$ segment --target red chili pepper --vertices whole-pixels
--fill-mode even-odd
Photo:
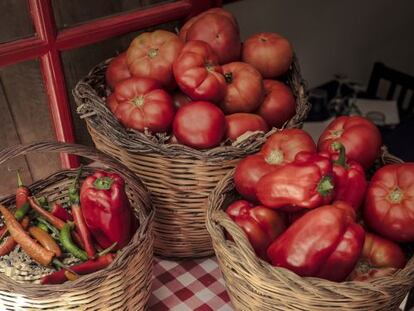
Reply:
[[[83,216],[82,211],[80,206],[76,204],[73,204],[71,208],[74,219],[75,225],[79,233],[83,243],[85,247],[85,250],[89,258],[91,259],[95,257],[95,248],[94,248],[92,239],[91,234],[85,222],[85,220]]]
[[[116,249],[120,249],[128,243],[130,239],[130,233],[132,210],[127,196],[125,190],[125,184],[123,179],[118,174],[99,171],[86,178],[82,185],[81,190],[80,200],[82,208],[82,212],[88,227],[94,238],[102,248],[106,248],[117,242]]]
[[[70,269],[80,275],[85,275],[105,268],[115,259],[115,254],[107,254],[100,257],[95,260],[89,260],[80,264],[76,265],[70,267]],[[67,276],[65,274],[65,270],[61,268],[61,270],[45,276],[41,280],[41,284],[61,284],[68,280]]]
[[[238,224],[243,229],[256,253],[260,257],[265,260],[268,260],[266,253],[266,251],[271,242],[284,231],[286,227],[285,222],[281,215],[277,211],[261,206],[254,207],[248,202],[244,200],[238,200],[233,203],[227,208],[226,212],[234,222]]]
[[[334,194],[334,181],[331,161],[327,158],[316,153],[300,152],[296,156],[294,162],[278,166],[271,172],[263,176],[256,185],[256,193],[259,200],[263,205],[273,208],[277,208],[288,207],[292,210],[300,208],[314,208],[331,202]]]
[[[54,202],[56,203],[53,203],[50,213],[54,216],[66,222],[69,221],[73,221],[73,218],[71,214],[64,208],[63,208],[61,204]]]
[[[267,251],[269,257],[274,266],[287,268],[301,276],[306,277],[317,277],[339,282],[345,280],[348,275],[352,272],[362,252],[365,232],[363,228],[355,222],[355,211],[350,205],[344,202],[338,201],[330,205],[326,205],[309,211],[296,221],[270,245]]]
[[[340,142],[334,142],[332,145],[332,149],[339,151],[339,155],[326,155],[333,160],[333,171],[335,179],[335,191],[334,200],[340,200],[349,203],[354,209],[358,209],[361,205],[365,197],[365,193],[367,188],[367,181],[363,167],[358,162],[347,159],[345,155],[346,149]]]
[[[18,209],[22,207],[25,203],[27,203],[29,195],[30,195],[30,190],[23,184],[19,171],[17,171],[17,180],[18,186],[16,190],[16,209]]]

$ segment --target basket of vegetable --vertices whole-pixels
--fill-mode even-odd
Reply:
[[[411,245],[414,240],[412,227],[413,215],[414,163],[404,163],[381,147],[381,137],[377,128],[367,120],[356,116],[342,116],[334,120],[322,134],[317,146],[313,144],[308,134],[300,130],[283,130],[270,137],[259,153],[246,158],[232,171],[227,174],[210,195],[207,217],[207,225],[231,301],[236,310],[371,310],[397,310],[414,282],[414,262]],[[270,156],[279,159],[278,164],[270,165],[265,161]]]
[[[16,194],[0,199],[0,212],[2,216],[0,234],[3,240],[0,245],[0,305],[2,310],[144,310],[150,295],[152,272],[153,244],[152,222],[154,214],[146,188],[132,172],[115,160],[89,147],[52,142],[40,142],[26,145],[13,146],[0,151],[0,165],[16,157],[36,152],[60,153],[64,152],[80,156],[95,162],[78,170],[62,170],[29,186],[25,186],[19,178]]]
[[[178,35],[164,30],[143,33],[133,40],[126,52],[97,66],[83,79],[78,83],[73,92],[81,118],[85,119],[89,133],[98,149],[115,157],[138,175],[151,192],[156,211],[155,222],[155,253],[167,257],[201,257],[213,254],[210,237],[205,227],[206,204],[207,197],[218,181],[244,157],[257,151],[273,128],[287,128],[300,127],[308,112],[309,108],[297,60],[289,42],[280,35],[267,33],[258,34],[245,41],[242,48],[237,21],[229,12],[216,7],[187,21]]]

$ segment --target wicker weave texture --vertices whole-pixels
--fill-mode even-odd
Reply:
[[[215,252],[226,283],[226,287],[235,310],[246,310],[269,311],[279,310],[283,311],[294,310],[313,311],[350,310],[385,311],[398,310],[402,301],[414,283],[414,258],[410,259],[405,268],[397,271],[393,276],[379,277],[370,282],[359,282],[353,281],[337,283],[317,278],[303,278],[286,269],[274,267],[256,256],[245,234],[225,213],[224,209],[235,197],[233,177],[234,171],[230,171],[217,186],[209,197],[209,204],[207,218],[207,227],[212,239]],[[382,156],[384,163],[398,163],[400,160],[384,152]],[[225,239],[225,231],[233,237],[234,242]]]
[[[75,281],[57,285],[45,285],[17,282],[0,273],[0,310],[145,310],[151,291],[153,252],[153,223],[154,211],[150,203],[150,198],[145,187],[130,170],[107,156],[89,147],[51,142],[43,142],[7,148],[0,152],[0,164],[14,157],[34,152],[66,152],[100,162],[100,166],[95,166],[91,168],[85,167],[85,172],[91,172],[99,168],[112,170],[120,174],[125,180],[129,199],[136,215],[140,222],[140,226],[128,245],[121,250],[114,261],[108,268],[82,277]],[[70,180],[76,175],[76,171],[70,170],[63,170],[47,178],[36,182],[29,187],[33,195],[44,195],[51,201],[64,202],[68,200],[67,191]],[[14,195],[0,200],[3,205],[13,207],[15,202]]]
[[[151,192],[153,203],[156,209],[155,224],[155,253],[164,257],[188,258],[193,257],[203,257],[214,253],[209,235],[205,226],[205,222],[208,196],[211,191],[228,171],[235,167],[238,161],[250,154],[257,152],[266,139],[272,132],[266,134],[260,133],[249,135],[235,144],[222,146],[206,150],[197,150],[183,145],[165,143],[169,136],[152,136],[123,128],[105,105],[105,98],[108,93],[105,83],[104,74],[109,60],[94,68],[87,77],[79,82],[73,92],[78,108],[78,113],[84,118],[95,145],[98,149],[115,157],[138,175]],[[304,83],[301,77],[296,57],[288,75],[287,79],[296,99],[296,115],[286,123],[284,127],[301,127],[303,121],[306,117],[310,108],[306,98]]]

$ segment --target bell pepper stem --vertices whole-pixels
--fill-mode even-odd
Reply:
[[[323,177],[322,177],[317,187],[317,192],[323,196],[326,196],[330,194],[334,188],[334,186],[333,181],[331,176],[325,176]]]
[[[109,177],[100,177],[95,180],[93,185],[94,185],[95,188],[99,190],[109,190],[111,187],[113,183],[113,179]]]
[[[335,165],[336,164],[346,168],[347,167],[346,162],[346,152],[345,147],[342,143],[338,142],[333,142],[331,145],[332,149],[335,151],[339,151],[339,155],[337,160],[333,161]]]

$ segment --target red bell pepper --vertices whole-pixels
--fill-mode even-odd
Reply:
[[[253,248],[258,256],[265,260],[268,260],[266,253],[266,251],[271,242],[284,231],[286,227],[284,219],[278,212],[262,206],[253,207],[250,203],[244,200],[238,200],[230,205],[227,209],[226,212],[234,222],[238,224],[245,232]]]
[[[83,215],[87,226],[98,244],[103,248],[107,248],[117,242],[116,249],[120,249],[126,245],[130,239],[130,233],[132,210],[126,193],[124,180],[117,173],[110,173],[98,171],[86,178],[81,187],[80,200]]]
[[[361,254],[364,243],[364,230],[360,225],[355,222],[355,212],[351,206],[344,202],[338,201],[330,205],[324,206],[311,210],[297,220],[281,235],[268,248],[267,253],[273,265],[289,269],[299,275],[305,277],[317,277],[339,282],[345,280],[348,275],[352,272]]]
[[[354,209],[358,209],[361,205],[364,199],[367,186],[367,181],[363,167],[357,162],[346,158],[345,152],[345,147],[339,142],[334,142],[332,145],[332,149],[340,151],[338,155],[328,155],[333,161],[333,170],[335,181],[335,191],[334,200],[340,200],[349,203]]]
[[[300,152],[296,156],[294,162],[282,165],[276,168],[271,172],[263,176],[256,185],[256,194],[261,204],[273,208],[278,208],[287,207],[292,211],[299,208],[314,208],[331,202],[334,194],[334,181],[331,161],[327,158],[316,153]]]

